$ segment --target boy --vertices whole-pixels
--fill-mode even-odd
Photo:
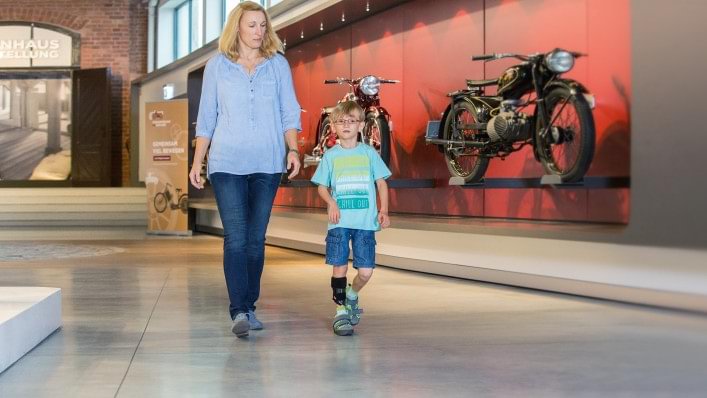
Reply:
[[[331,285],[333,292],[333,300],[337,305],[333,326],[334,333],[341,336],[352,335],[355,325],[359,322],[362,311],[358,305],[358,293],[371,278],[375,264],[375,231],[389,226],[387,185],[385,179],[392,175],[374,148],[358,141],[358,136],[364,125],[364,111],[356,102],[346,101],[338,104],[330,115],[334,131],[340,142],[325,153],[311,181],[318,185],[318,193],[328,206],[328,231],[326,239],[326,263],[333,266]],[[349,253],[349,240],[352,240],[353,256],[353,265],[358,271],[353,283],[348,285],[346,277]],[[377,211],[376,198],[376,187],[380,198],[381,210]]]

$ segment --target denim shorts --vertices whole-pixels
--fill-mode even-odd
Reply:
[[[376,244],[375,235],[375,231],[343,228],[333,228],[328,231],[326,239],[326,263],[330,265],[337,266],[347,265],[349,256],[349,241],[352,241],[353,253],[353,264],[354,268],[375,268],[375,248]]]

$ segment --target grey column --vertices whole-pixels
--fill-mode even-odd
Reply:
[[[11,94],[10,107],[10,124],[16,127],[21,127],[23,118],[22,119],[23,101],[22,88],[18,85],[16,81],[12,81],[10,85]]]
[[[34,129],[38,129],[39,125],[38,110],[39,112],[39,98],[40,94],[34,93],[33,88],[34,84],[32,82],[25,85],[25,101],[26,105],[24,117],[25,117],[25,126]]]
[[[61,103],[59,99],[59,95],[61,87],[61,80],[52,79],[46,81],[46,108],[48,116],[47,133],[47,143],[46,152],[47,154],[54,153],[61,151],[61,143],[60,139],[61,131],[61,127],[60,123],[61,117]]]

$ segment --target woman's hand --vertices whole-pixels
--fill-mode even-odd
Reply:
[[[390,226],[390,221],[389,217],[387,213],[379,212],[378,215],[378,221],[381,227],[382,228],[386,228]]]
[[[287,177],[291,179],[299,173],[301,165],[299,157],[299,153],[293,150],[288,152],[287,159],[287,169],[293,169]]]
[[[201,176],[201,172],[202,166],[201,162],[194,161],[191,169],[189,173],[189,179],[191,183],[195,188],[200,189],[204,189],[204,182]]]
[[[329,223],[332,224],[338,224],[338,223],[340,219],[340,211],[337,205],[335,203],[328,206],[328,215]]]

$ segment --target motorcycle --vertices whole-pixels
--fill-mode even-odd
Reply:
[[[525,55],[506,53],[473,56],[471,60],[488,62],[505,58],[516,58],[522,62],[509,68],[497,79],[481,80],[467,80],[467,88],[449,93],[450,102],[437,129],[427,129],[426,144],[436,144],[445,157],[450,174],[463,179],[465,183],[479,182],[483,178],[491,158],[498,157],[502,159],[528,145],[532,145],[535,159],[541,163],[548,174],[559,176],[561,182],[576,182],[581,180],[588,169],[593,157],[595,144],[595,126],[591,110],[594,106],[594,98],[581,83],[560,77],[572,69],[576,59],[584,54],[557,49],[548,53]],[[485,89],[490,86],[497,86],[497,95],[485,96]]]
[[[383,79],[370,75],[355,79],[338,78],[324,81],[324,84],[346,84],[350,85],[350,90],[338,103],[345,101],[356,101],[364,110],[364,128],[359,134],[359,141],[374,147],[380,155],[387,166],[390,159],[392,122],[390,120],[390,114],[380,104],[379,90],[381,84],[390,84],[399,83],[398,80]],[[322,157],[327,150],[337,144],[338,140],[332,126],[330,115],[334,107],[324,107],[321,113],[317,128],[316,143],[311,155],[305,155],[304,163],[305,167],[316,165],[320,162]]]

